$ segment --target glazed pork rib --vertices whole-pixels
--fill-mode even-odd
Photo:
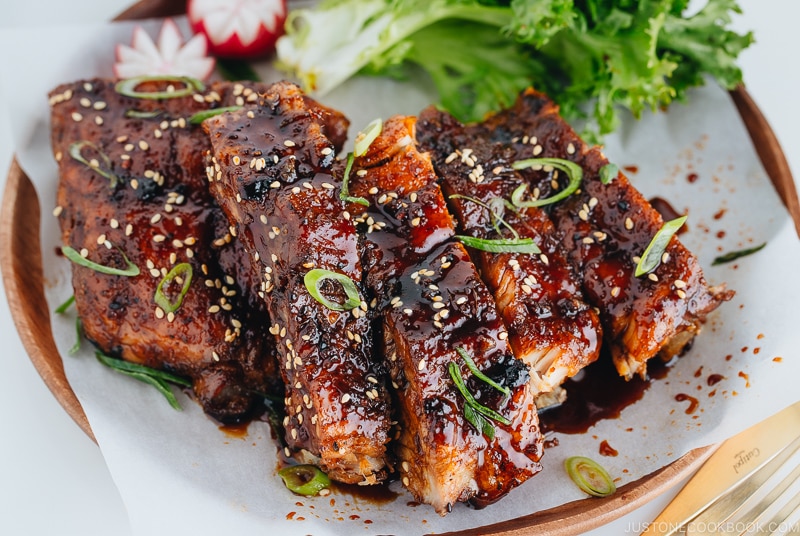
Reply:
[[[237,233],[255,256],[263,276],[263,291],[278,342],[279,360],[287,390],[285,424],[287,448],[302,458],[319,464],[334,479],[349,483],[374,483],[386,477],[386,449],[391,423],[389,394],[385,386],[385,370],[381,362],[373,359],[372,335],[363,294],[361,257],[363,246],[353,222],[345,217],[345,203],[339,199],[339,180],[333,176],[334,156],[343,143],[348,123],[341,114],[323,107],[301,93],[296,85],[278,82],[260,96],[256,105],[204,121],[213,147],[213,162],[208,171],[212,191],[226,212]],[[341,284],[326,275],[318,285],[323,296],[342,311],[333,309],[314,298],[305,279],[312,270],[324,270],[335,277],[345,276],[354,286],[355,296],[345,295]]]
[[[60,86],[51,93],[52,146],[60,171],[56,210],[64,244],[96,264],[123,269],[127,267],[126,257],[141,273],[132,277],[105,274],[73,263],[72,278],[78,312],[86,336],[106,354],[191,378],[195,394],[207,413],[225,423],[245,420],[267,392],[280,395],[282,388],[265,308],[256,294],[256,283],[250,273],[250,261],[240,242],[229,236],[226,218],[207,190],[202,153],[210,146],[202,129],[187,122],[191,114],[226,104],[234,104],[245,88],[225,85],[178,98],[150,99],[122,95],[111,81],[95,79]],[[154,82],[137,87],[138,91],[161,91],[167,83]]]
[[[384,351],[390,371],[400,429],[395,444],[402,482],[419,500],[430,504],[443,516],[456,502],[469,500],[480,506],[494,502],[539,471],[542,443],[534,400],[535,394],[527,366],[512,355],[507,339],[508,334],[496,310],[495,304],[463,246],[453,239],[454,226],[428,156],[416,150],[414,117],[395,117],[387,121],[381,134],[372,142],[366,154],[356,159],[350,177],[350,192],[369,201],[369,208],[352,203],[353,218],[366,234],[367,246],[364,264],[368,272],[367,284],[382,316]],[[499,413],[503,422],[477,414],[455,383],[456,376],[464,379],[465,387],[481,405]],[[479,370],[509,392],[507,396],[478,378],[470,370],[464,355],[470,356]]]
[[[537,391],[549,393],[598,357],[601,343],[601,332],[597,313],[584,301],[580,283],[562,248],[554,226],[545,211],[536,207],[515,210],[508,202],[513,192],[524,180],[506,158],[504,148],[467,129],[449,114],[430,107],[421,113],[417,129],[421,147],[430,152],[449,204],[457,220],[460,234],[484,240],[512,239],[517,238],[534,240],[540,253],[471,251],[486,284],[492,292],[502,317],[509,331],[509,341],[516,356],[528,365],[534,375]]]
[[[529,89],[521,95],[514,106],[473,127],[477,135],[503,145],[511,161],[537,157],[553,157],[575,161],[583,170],[583,181],[578,192],[553,206],[550,214],[571,260],[582,277],[585,295],[590,303],[599,309],[606,340],[619,373],[628,378],[636,374],[646,375],[646,361],[659,353],[665,360],[681,353],[699,331],[706,315],[732,296],[723,286],[709,288],[695,256],[685,248],[677,237],[672,238],[659,265],[647,275],[635,277],[635,268],[639,258],[664,222],[661,216],[629,182],[623,173],[619,173],[606,185],[600,179],[600,170],[609,163],[599,148],[587,146],[559,115],[557,106],[541,94]],[[537,192],[540,197],[548,197],[564,186],[565,181],[556,177],[557,170],[541,168],[521,171],[530,184],[529,192]]]

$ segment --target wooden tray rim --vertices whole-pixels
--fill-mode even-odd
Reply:
[[[16,328],[34,366],[44,382],[67,413],[92,440],[97,442],[85,413],[66,378],[62,362],[50,329],[50,315],[44,295],[40,243],[41,208],[34,188],[15,157],[10,167],[0,210],[0,266],[11,312]],[[697,469],[716,450],[716,445],[692,450],[677,460],[638,480],[621,487],[614,495],[603,499],[583,499],[507,521],[449,534],[515,536],[538,534],[561,536],[579,534],[610,522],[634,510],[668,490]],[[740,86],[729,92],[748,130],[764,167],[786,206],[800,237],[800,204],[787,160],[770,126],[744,87]],[[185,0],[142,0],[118,16],[119,20],[175,15],[185,11]]]

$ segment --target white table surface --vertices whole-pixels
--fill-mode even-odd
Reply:
[[[0,408],[5,408],[0,445],[0,535],[121,536],[132,534],[127,513],[98,447],[75,425],[48,390],[30,362],[14,327],[3,290],[0,300],[0,361],[3,365],[0,380]],[[773,127],[783,147],[795,176],[800,178],[800,100],[795,96],[800,84],[800,64],[797,60],[800,38],[796,23],[800,18],[800,0],[739,0],[745,14],[735,20],[736,29],[755,31],[757,43],[742,54],[740,64],[744,70],[747,87]],[[134,0],[3,0],[0,29],[109,20]],[[592,536],[639,534],[677,492],[676,488],[614,522],[590,532]],[[4,187],[12,152],[5,102],[0,107],[0,192]],[[25,51],[1,51],[3,55]],[[13,73],[22,78],[25,73]]]

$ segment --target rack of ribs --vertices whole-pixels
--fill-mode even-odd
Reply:
[[[125,269],[127,259],[140,270],[134,277],[107,274],[73,263],[72,276],[76,305],[85,335],[105,354],[191,378],[194,392],[207,414],[227,424],[246,420],[267,393],[280,395],[282,389],[272,342],[267,333],[269,321],[250,272],[250,260],[240,242],[229,236],[226,219],[206,188],[203,153],[210,146],[202,129],[187,122],[191,114],[240,101],[244,86],[222,85],[177,98],[154,99],[125,96],[116,90],[114,81],[95,79],[60,86],[51,93],[52,146],[60,172],[56,211],[64,245],[71,247],[87,259],[104,266]],[[137,91],[162,91],[169,82],[142,83]],[[167,310],[154,301],[159,285],[167,302]]]
[[[211,189],[232,223],[232,228],[253,254],[263,278],[262,290],[273,325],[286,392],[285,436],[288,453],[318,464],[334,479],[348,483],[374,483],[383,479],[387,472],[387,445],[391,424],[390,398],[386,386],[386,371],[382,362],[373,358],[373,340],[363,288],[362,243],[354,222],[346,217],[346,203],[339,198],[340,177],[334,177],[335,154],[343,144],[348,122],[342,115],[315,103],[291,83],[278,83],[268,88],[253,106],[208,119],[204,123],[211,140],[213,159],[208,171]],[[325,279],[319,291],[342,310],[331,309],[313,297],[304,280],[311,270],[325,270],[348,278],[358,293],[354,306],[345,306],[348,300],[340,283]]]
[[[733,295],[724,286],[708,287],[696,257],[684,247],[676,235],[671,239],[658,266],[646,275],[637,278],[635,270],[639,258],[664,223],[662,217],[620,171],[605,185],[599,175],[608,162],[599,147],[588,147],[558,114],[558,107],[542,94],[527,89],[518,99],[514,106],[470,128],[475,134],[502,146],[509,161],[547,157],[566,159],[577,163],[583,169],[583,180],[579,191],[551,207],[550,214],[564,247],[583,282],[584,294],[589,303],[599,309],[605,338],[618,371],[623,377],[646,376],[646,361],[658,354],[666,360],[684,352],[700,329],[706,315]],[[540,198],[550,197],[565,185],[558,177],[558,170],[540,166],[520,171],[529,184],[529,192],[536,192]]]
[[[470,252],[478,265],[484,281],[492,292],[502,317],[509,331],[509,341],[516,356],[527,364],[535,377],[537,390],[547,394],[599,357],[601,332],[597,314],[584,300],[580,282],[567,258],[553,224],[544,210],[537,207],[516,209],[507,201],[524,180],[507,159],[505,150],[501,145],[490,143],[473,129],[467,129],[449,114],[431,107],[421,112],[417,129],[421,147],[429,151],[450,207],[457,220],[460,234],[484,240],[511,239],[532,239],[538,248],[538,253],[513,252],[491,252],[474,249]]]
[[[391,376],[399,428],[394,446],[399,463],[401,482],[421,501],[432,505],[443,516],[458,501],[470,501],[478,507],[494,502],[539,471],[542,443],[534,400],[536,393],[526,365],[512,354],[507,341],[508,333],[497,311],[493,299],[461,243],[453,239],[455,228],[428,156],[416,150],[414,117],[394,117],[387,121],[380,135],[371,143],[365,155],[356,158],[349,177],[350,193],[369,202],[368,208],[352,203],[352,219],[366,236],[366,282],[375,303],[379,328],[383,333],[383,351]],[[478,403],[499,413],[503,422],[482,416],[469,418],[474,411],[454,382],[459,375]],[[465,361],[469,358],[488,377],[507,390],[507,395],[477,378]]]

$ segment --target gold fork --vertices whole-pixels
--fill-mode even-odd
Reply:
[[[693,536],[714,534],[733,535],[800,535],[800,401],[779,413],[724,442],[660,515],[649,525],[643,535],[652,536],[686,535]]]

